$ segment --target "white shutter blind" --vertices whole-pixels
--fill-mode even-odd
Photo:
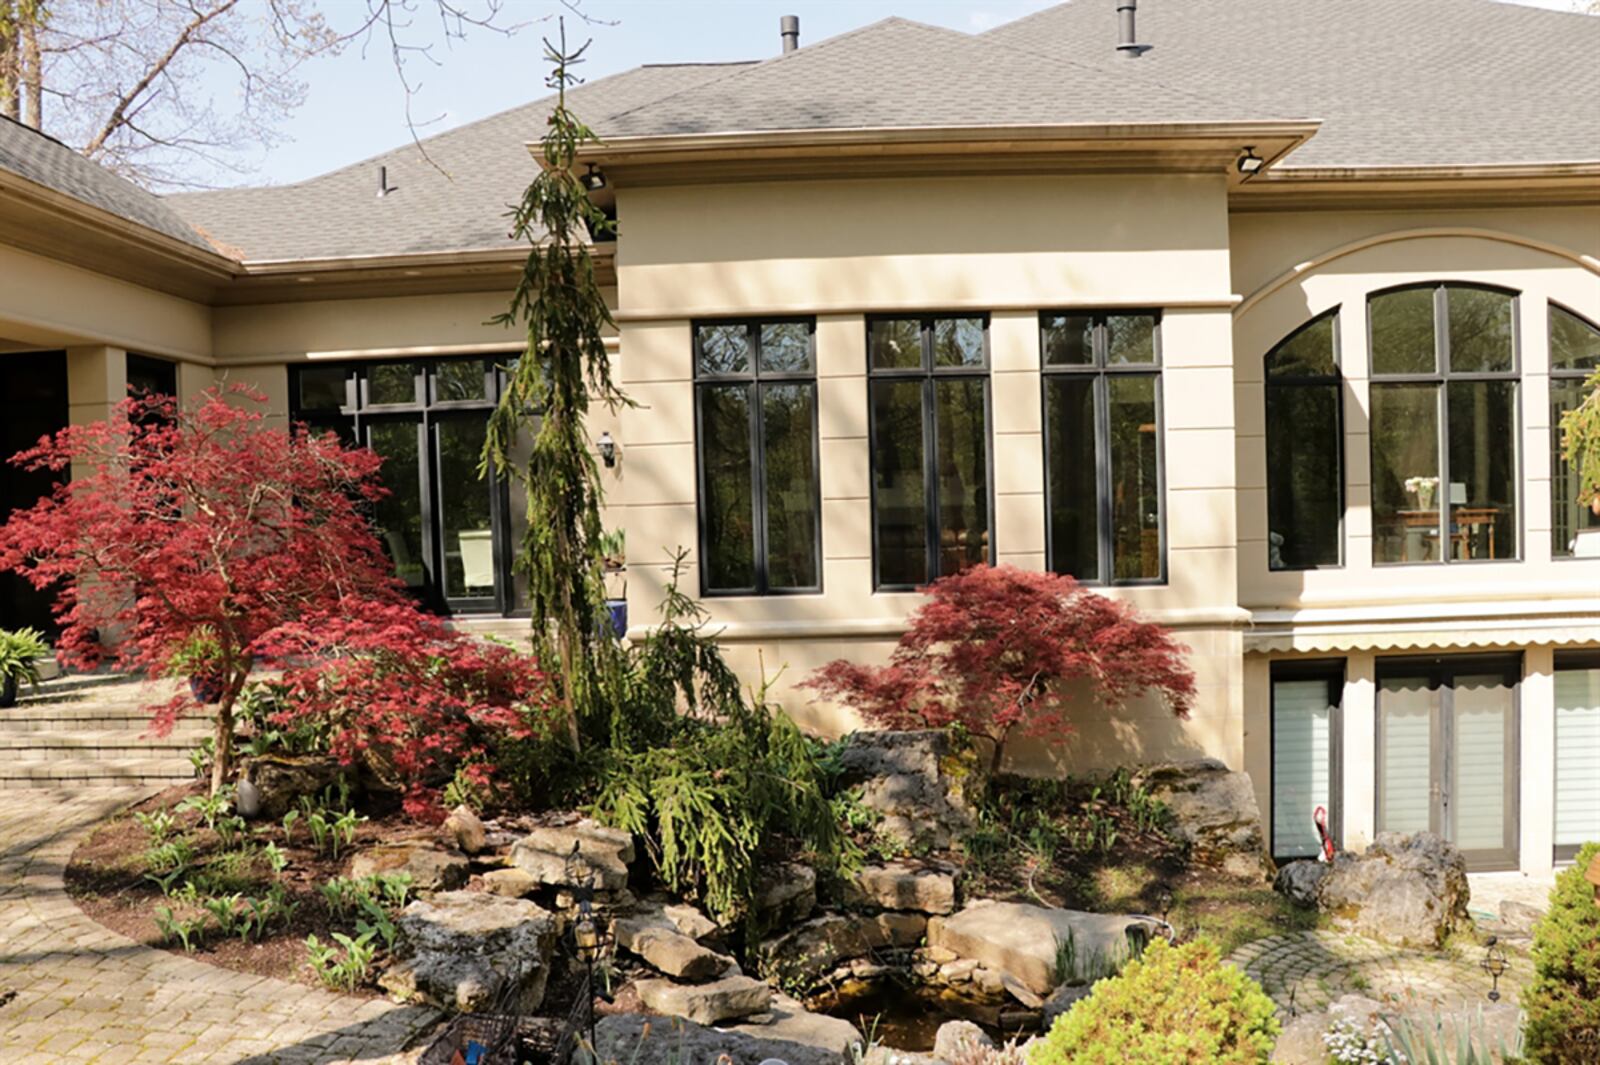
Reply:
[[[1378,829],[1411,833],[1430,830],[1432,767],[1431,762],[1432,706],[1435,694],[1424,687],[1404,687],[1402,682],[1384,682],[1380,693],[1379,710],[1381,725],[1381,804]]]
[[[1330,766],[1332,708],[1328,702],[1329,686],[1326,679],[1278,680],[1273,685],[1273,852],[1281,856],[1312,856],[1318,853],[1320,842],[1312,817],[1318,805],[1331,809]]]
[[[1454,696],[1455,781],[1452,802],[1455,825],[1454,843],[1462,850],[1492,850],[1506,847],[1506,800],[1510,773],[1507,764],[1510,745],[1511,693],[1499,676],[1463,676],[1456,678]]]
[[[1600,670],[1558,670],[1555,675],[1555,812],[1554,841],[1557,846],[1576,846],[1600,838]]]

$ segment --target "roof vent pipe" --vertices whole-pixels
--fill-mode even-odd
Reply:
[[[379,178],[377,196],[379,199],[383,198],[391,192],[396,191],[396,187],[389,185],[387,178],[387,167],[381,165],[379,169]]]
[[[1146,50],[1146,46],[1137,43],[1136,22],[1137,0],[1117,0],[1118,30],[1118,40],[1117,49],[1120,54],[1129,58],[1137,58]]]
[[[780,32],[783,54],[788,54],[798,49],[800,45],[799,36],[800,32],[799,19],[797,15],[785,15],[780,17]]]

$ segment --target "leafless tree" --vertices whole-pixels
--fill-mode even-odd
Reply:
[[[247,170],[251,155],[279,144],[284,121],[305,101],[305,64],[353,48],[385,55],[392,69],[414,139],[423,123],[411,111],[420,82],[418,69],[437,64],[436,46],[475,33],[513,34],[527,24],[511,18],[505,0],[0,0],[0,113],[53,136],[128,178],[156,188],[208,187]],[[579,0],[547,0],[542,7],[515,10],[536,22],[558,7],[578,13]]]

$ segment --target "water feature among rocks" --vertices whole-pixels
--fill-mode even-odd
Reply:
[[[1016,1036],[1021,1029],[1013,1016],[1010,1028],[1002,1024],[1004,997],[984,1000],[917,983],[902,973],[868,981],[856,981],[808,1000],[810,1009],[852,1022],[869,1040],[897,1050],[930,1051],[939,1027],[952,1020],[973,1021],[998,1042]]]

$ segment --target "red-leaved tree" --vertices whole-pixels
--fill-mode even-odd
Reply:
[[[1129,605],[1088,591],[1068,576],[1003,567],[978,566],[936,581],[923,590],[929,599],[913,614],[887,665],[871,666],[838,659],[817,670],[805,685],[857,709],[872,723],[895,729],[958,727],[992,742],[991,769],[998,769],[1005,744],[1012,734],[1062,740],[1072,731],[1066,717],[1076,693],[1104,707],[1114,707],[1146,692],[1156,692],[1180,718],[1189,715],[1195,695],[1195,676],[1185,661],[1186,650],[1163,626],[1142,620]]]
[[[65,429],[11,460],[26,469],[72,470],[72,477],[31,508],[14,513],[0,530],[0,569],[18,572],[38,588],[55,590],[60,656],[67,664],[88,667],[109,659],[122,668],[154,678],[167,674],[199,637],[206,646],[205,666],[222,684],[216,715],[212,792],[231,776],[235,701],[272,630],[302,619],[362,615],[375,608],[404,605],[404,597],[363,509],[384,494],[376,478],[381,460],[369,450],[345,448],[333,436],[265,426],[261,394],[235,386],[207,392],[190,405],[155,395],[120,402],[106,421]],[[166,732],[193,701],[182,695],[151,708],[156,732]]]
[[[460,770],[475,784],[488,784],[501,741],[548,734],[554,716],[548,682],[529,654],[467,636],[408,604],[370,605],[358,615],[311,617],[279,627],[261,639],[260,652],[285,664],[279,707],[270,720],[280,726],[317,725],[330,735],[330,752],[346,765],[362,764],[387,785],[403,792],[405,813],[420,820],[440,819],[439,787]]]

